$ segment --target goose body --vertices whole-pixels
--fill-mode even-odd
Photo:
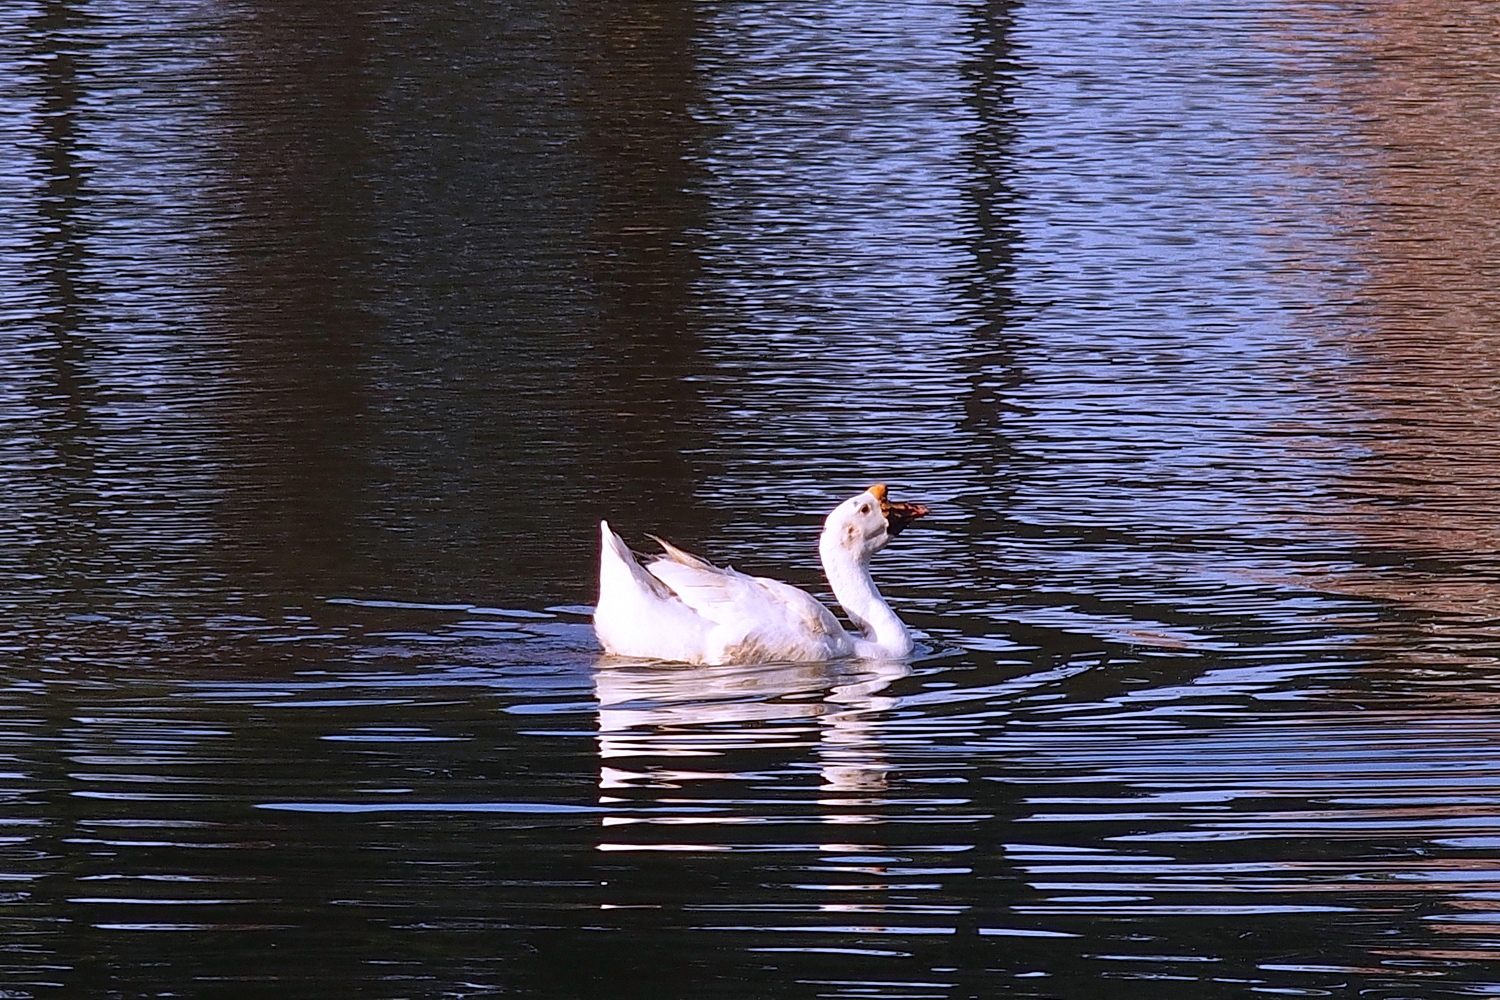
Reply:
[[[912,520],[928,512],[922,505],[889,502],[885,485],[878,484],[840,504],[827,516],[819,542],[820,556],[832,590],[858,632],[848,633],[825,606],[806,592],[781,582],[715,566],[657,538],[665,553],[643,567],[605,520],[600,523],[601,543],[599,595],[594,616],[595,632],[606,652],[620,656],[703,664],[818,661],[847,657],[894,659],[908,656],[914,647],[909,632],[878,592],[869,573],[869,559]]]

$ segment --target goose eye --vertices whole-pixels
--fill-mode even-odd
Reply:
[[[860,507],[860,514],[868,514],[870,510],[869,504],[862,504]]]

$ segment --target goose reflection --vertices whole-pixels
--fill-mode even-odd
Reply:
[[[605,658],[595,668],[595,691],[598,702],[599,802],[620,811],[604,818],[604,826],[753,824],[803,820],[791,814],[804,799],[786,797],[784,788],[773,788],[774,801],[767,801],[766,787],[798,772],[784,765],[785,757],[798,756],[817,767],[820,819],[836,823],[878,823],[879,792],[885,789],[890,766],[881,744],[880,717],[900,703],[886,688],[912,671],[907,662],[870,660],[766,665],[673,666]],[[727,782],[756,789],[754,797],[705,794],[703,782]],[[715,844],[699,843],[683,849],[715,849]],[[774,769],[764,769],[768,754],[777,759]]]

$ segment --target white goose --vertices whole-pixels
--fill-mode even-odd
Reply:
[[[602,521],[599,596],[594,616],[595,632],[607,654],[700,664],[753,663],[775,661],[818,661],[851,656],[872,659],[895,659],[910,655],[914,646],[909,632],[878,592],[869,572],[869,559],[912,521],[928,513],[926,506],[888,501],[886,485],[878,484],[840,504],[827,516],[819,543],[820,558],[834,594],[859,633],[847,633],[828,609],[809,594],[787,584],[716,567],[657,538],[666,553],[642,568],[606,521]]]

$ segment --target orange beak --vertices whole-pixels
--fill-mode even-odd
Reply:
[[[882,512],[886,517],[888,524],[888,534],[894,537],[916,520],[929,512],[925,505],[918,503],[895,502],[888,500],[886,484],[878,483],[869,488],[868,492],[880,502]]]

